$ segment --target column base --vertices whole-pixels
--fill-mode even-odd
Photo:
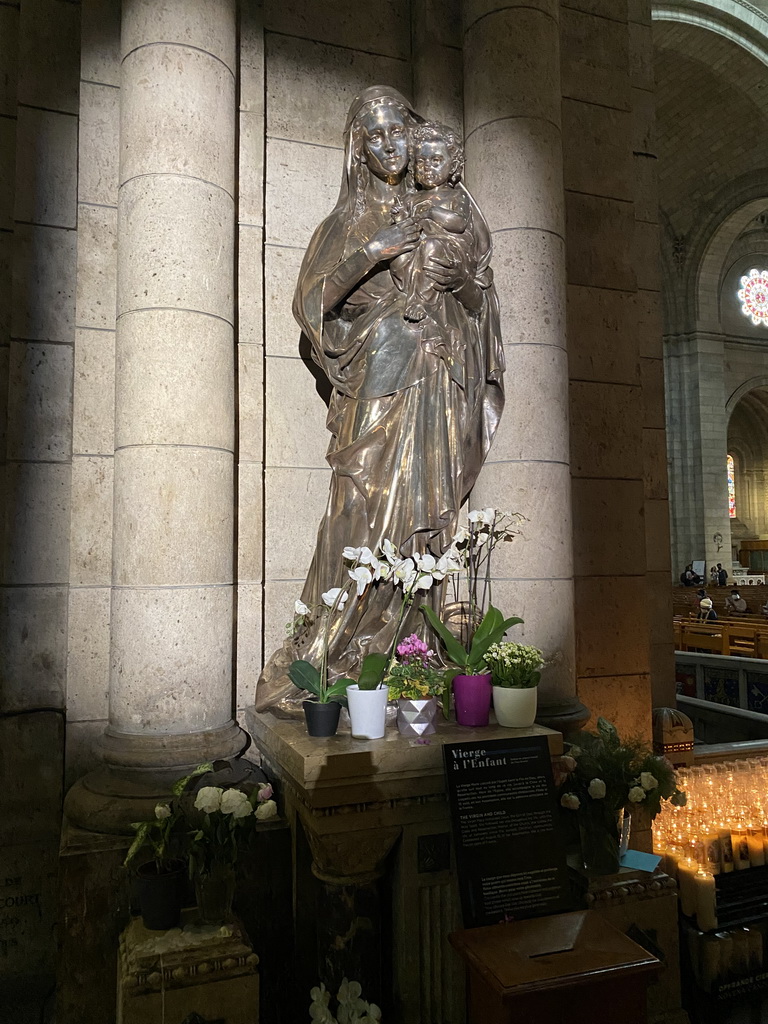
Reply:
[[[156,802],[168,800],[174,782],[202,762],[234,756],[248,747],[248,737],[234,721],[218,729],[190,734],[160,736],[130,735],[108,728],[99,744],[99,751],[105,764],[80,779],[67,793],[64,804],[64,813],[73,825],[94,832],[108,834],[132,834],[131,823],[152,818]]]
[[[553,696],[552,698],[540,698],[535,723],[560,732],[567,738],[568,734],[581,730],[588,721],[591,715],[590,709],[574,697]]]

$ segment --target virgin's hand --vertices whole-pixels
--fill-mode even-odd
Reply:
[[[425,262],[425,273],[434,283],[437,289],[441,291],[454,290],[462,286],[466,281],[466,276],[460,262],[448,256],[442,256],[430,255]]]
[[[415,248],[419,239],[420,229],[410,215],[397,224],[381,229],[367,242],[364,248],[369,258],[375,262],[388,261]]]

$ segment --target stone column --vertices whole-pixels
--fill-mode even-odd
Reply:
[[[565,335],[565,269],[558,0],[517,0],[492,10],[481,0],[464,0],[464,97],[467,182],[491,226],[494,249],[493,264],[501,309],[501,323],[507,361],[506,406],[495,442],[472,498],[473,507],[491,505],[526,515],[523,537],[497,551],[493,601],[509,615],[520,615],[526,622],[514,636],[542,648],[553,661],[542,674],[542,696],[549,700],[571,697],[575,691],[572,545],[568,423],[568,372]]]
[[[232,718],[234,351],[233,306],[236,22],[234,0],[124,0],[122,24],[116,374],[114,519],[109,724],[100,746],[106,767],[87,777],[70,794],[68,812],[76,822],[101,831],[120,831],[188,766],[242,749],[242,734]]]

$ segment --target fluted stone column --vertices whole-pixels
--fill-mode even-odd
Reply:
[[[507,400],[500,427],[472,499],[474,507],[491,505],[526,515],[522,538],[500,548],[494,570],[494,604],[526,621],[514,637],[541,647],[552,660],[542,675],[542,698],[568,698],[575,692],[572,542],[568,423],[568,372],[565,333],[565,291],[564,202],[562,171],[558,0],[524,0],[496,5],[483,0],[464,0],[464,103],[467,182],[491,226],[494,249],[493,264],[501,308],[501,324],[507,362],[506,382]]]
[[[187,766],[242,749],[241,733],[232,718],[234,365],[233,318],[236,21],[234,0],[123,0],[122,37],[116,370],[114,524],[109,723],[100,748],[107,768],[86,778],[71,796],[68,811],[78,822],[103,831],[119,830],[136,815],[136,801],[150,800]]]

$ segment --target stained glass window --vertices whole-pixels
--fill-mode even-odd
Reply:
[[[741,312],[751,319],[753,324],[768,326],[768,270],[760,270],[752,268],[747,275],[741,276],[741,289],[738,290],[737,295],[742,304]]]
[[[734,471],[734,461],[733,456],[729,454],[727,457],[727,478],[728,498],[729,518],[736,518],[735,486]]]

